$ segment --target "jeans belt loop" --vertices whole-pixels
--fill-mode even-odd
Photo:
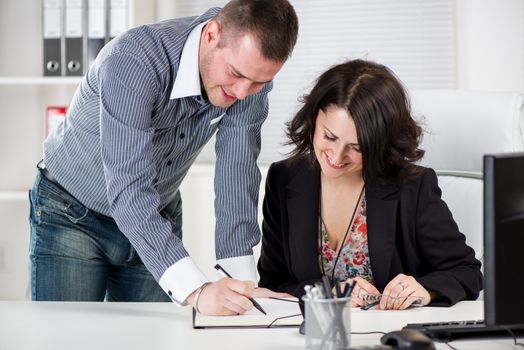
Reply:
[[[45,165],[42,160],[37,165],[38,170],[39,170],[43,177],[44,177],[49,181],[57,185],[60,185],[57,181],[50,173],[45,166]]]

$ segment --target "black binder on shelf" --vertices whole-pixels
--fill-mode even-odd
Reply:
[[[128,29],[128,0],[109,0],[109,27],[108,40],[112,39],[123,32]]]
[[[43,43],[43,72],[44,76],[58,76],[62,75],[62,39],[63,17],[63,7],[62,0],[43,0],[42,5]]]
[[[106,28],[107,23],[106,14],[107,13],[106,0],[87,0],[87,40],[85,62],[85,70],[87,70],[94,60],[104,45],[107,31]]]
[[[65,0],[64,15],[64,34],[65,40],[64,44],[65,54],[65,76],[82,76],[84,68],[84,27],[83,23],[84,19],[84,7],[83,0]]]

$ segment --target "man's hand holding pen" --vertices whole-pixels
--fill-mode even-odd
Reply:
[[[187,299],[188,303],[194,306],[198,306],[198,309],[202,314],[227,316],[243,314],[253,308],[253,303],[248,299],[252,297],[255,287],[254,281],[241,281],[226,277],[214,282],[210,283],[203,288],[198,298],[198,305],[195,304],[196,300],[196,291],[191,294]]]

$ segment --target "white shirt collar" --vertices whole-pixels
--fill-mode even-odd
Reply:
[[[208,23],[206,22],[200,24],[191,31],[184,45],[181,56],[179,66],[171,94],[169,99],[181,98],[191,96],[201,96],[200,75],[198,62],[199,52],[199,47],[202,28]]]

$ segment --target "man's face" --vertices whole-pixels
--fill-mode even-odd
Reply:
[[[203,29],[200,41],[199,60],[200,76],[203,87],[211,104],[218,107],[227,108],[235,102],[260,91],[265,83],[271,81],[284,63],[267,60],[261,55],[258,44],[250,34],[228,38],[225,43],[219,46],[221,31],[219,25],[211,20]]]

